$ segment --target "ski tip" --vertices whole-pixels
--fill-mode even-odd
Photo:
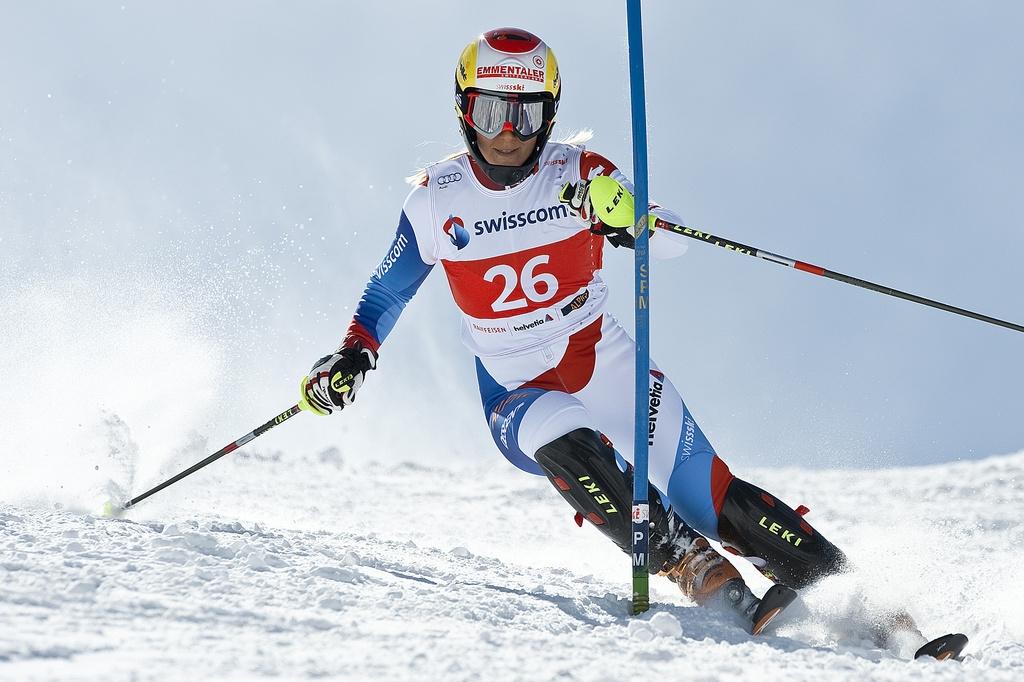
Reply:
[[[782,612],[783,608],[776,607],[761,615],[760,619],[755,621],[752,626],[751,634],[755,635],[759,635],[778,614]]]
[[[795,600],[797,594],[793,589],[777,583],[769,589],[761,600],[752,617],[751,631],[752,635],[758,635],[788,606]]]
[[[968,637],[960,633],[950,633],[932,640],[918,649],[914,656],[915,659],[925,657],[929,657],[942,661],[952,659],[957,659],[968,643]]]

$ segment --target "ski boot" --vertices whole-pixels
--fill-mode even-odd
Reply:
[[[659,573],[677,584],[683,594],[701,606],[721,603],[738,612],[750,622],[751,634],[759,635],[775,617],[796,598],[795,591],[780,585],[774,585],[762,599],[757,598],[745,583],[736,568],[724,557],[714,550],[705,538],[697,537],[690,548],[676,564]]]
[[[805,516],[810,510],[803,505],[793,509],[769,493],[738,478],[732,478],[723,501],[718,529],[724,549],[747,559],[767,577],[795,588],[805,587],[825,577],[845,571],[851,566],[843,553],[807,522]],[[941,660],[957,659],[968,642],[966,635],[955,632],[929,641],[906,611],[901,609],[891,609],[878,615],[869,633],[877,646],[902,651],[915,651],[914,658],[931,657]]]
[[[650,519],[649,564],[651,573],[664,575],[678,584],[683,593],[699,604],[723,603],[748,620],[751,632],[758,634],[795,598],[796,592],[784,586],[775,584],[761,600],[750,591],[735,568],[677,515],[662,504],[660,495],[653,486],[649,488]],[[633,470],[631,466],[620,469],[611,443],[601,433],[588,429],[577,429],[540,448],[536,454],[536,460],[560,493],[576,511],[577,524],[587,519],[627,554],[632,554],[632,524],[630,516]]]

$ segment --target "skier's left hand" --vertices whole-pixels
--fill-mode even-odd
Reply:
[[[367,372],[375,368],[377,354],[357,343],[354,347],[342,347],[336,352],[317,361],[308,375],[304,377],[300,385],[300,407],[315,414],[323,416],[352,404]]]
[[[599,175],[591,180],[582,180],[578,183],[565,183],[559,195],[560,202],[566,204],[572,215],[577,216],[590,225],[591,232],[605,236],[614,247],[625,246],[633,249],[634,238],[630,231],[633,223],[633,197],[626,187],[613,178]]]
[[[597,225],[601,222],[594,214],[590,197],[590,181],[582,180],[578,183],[566,183],[562,188],[559,194],[560,203],[566,204],[570,214],[580,219],[591,226]]]

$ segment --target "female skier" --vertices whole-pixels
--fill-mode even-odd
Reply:
[[[553,51],[533,33],[504,27],[481,35],[463,50],[455,71],[455,104],[467,152],[428,166],[405,202],[394,241],[371,276],[340,349],[318,361],[301,383],[301,405],[322,416],[351,404],[403,309],[435,265],[440,262],[463,318],[462,340],[474,355],[484,411],[497,448],[519,469],[547,477],[577,512],[577,522],[587,519],[629,554],[634,415],[626,388],[634,386],[634,341],[605,309],[607,290],[600,273],[606,239],[615,246],[633,246],[631,183],[611,161],[580,146],[549,141],[561,95],[561,79]],[[727,550],[748,558],[768,576],[795,589],[843,568],[845,556],[796,512],[777,498],[735,476],[716,454],[670,379],[651,361],[649,425],[651,500],[650,572],[666,576],[696,603],[724,600],[746,613],[756,634],[779,611],[762,612],[734,567],[704,539],[718,539]],[[655,258],[673,257],[685,250],[680,237],[664,230],[650,234],[650,251]],[[681,220],[653,204],[651,212],[675,224]]]

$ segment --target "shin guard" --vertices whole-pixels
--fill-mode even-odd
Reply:
[[[619,469],[611,443],[595,430],[581,428],[564,435],[540,448],[534,457],[559,492],[580,515],[588,520],[627,554],[631,554],[633,468],[628,465],[625,472]],[[675,514],[663,507],[659,494],[652,486],[649,491],[650,517],[650,573],[655,574],[676,564],[699,536]]]
[[[760,558],[766,563],[763,572],[793,588],[804,587],[825,576],[840,572],[847,566],[847,560],[844,554],[809,524],[802,515],[765,491],[736,477],[728,488],[719,516],[719,535],[725,548],[748,558]]]

